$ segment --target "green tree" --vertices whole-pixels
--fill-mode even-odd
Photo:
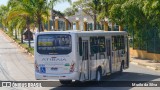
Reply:
[[[2,29],[4,29],[5,31],[7,24],[6,19],[7,19],[6,15],[7,16],[8,9],[7,6],[1,5],[0,8],[0,22]]]
[[[10,20],[12,22],[14,18],[21,17],[26,20],[26,27],[28,32],[30,32],[30,23],[32,22],[30,22],[33,17],[34,17],[34,13],[33,13],[32,9],[31,9],[27,7],[32,7],[28,5],[28,1],[26,0],[17,0],[15,1],[11,0],[10,2],[9,0],[9,5],[7,5],[11,7],[11,8],[9,12],[8,13],[8,17],[7,17],[9,22]],[[28,34],[28,39],[29,47],[31,47],[30,43],[30,39],[31,37],[29,33]],[[15,7],[15,2],[17,4]]]
[[[25,19],[26,21],[26,27],[29,32],[30,30],[30,25],[33,21],[37,26],[38,24],[38,31],[43,31],[42,24],[42,22],[46,21],[44,22],[46,22],[50,15],[49,13],[50,7],[50,5],[60,1],[65,1],[63,0],[51,0],[51,2],[47,2],[46,0],[10,0],[9,3],[8,7],[9,5],[11,8],[8,15],[8,20],[11,20],[16,17],[21,17]],[[30,35],[28,36],[29,38],[29,48],[30,46]],[[71,0],[67,0],[69,1]]]

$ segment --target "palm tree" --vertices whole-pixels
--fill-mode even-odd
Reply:
[[[0,8],[0,24],[2,25],[2,29],[6,29],[5,28],[7,25],[6,18],[8,10],[7,6],[1,5]]]
[[[12,21],[14,18],[20,17],[24,19],[25,21],[26,19],[26,23],[27,31],[30,32],[30,19],[33,18],[33,14],[29,12],[29,10],[25,5],[26,1],[25,3],[25,0],[17,0],[13,1],[15,0],[10,0],[8,4],[10,4],[7,6],[11,7],[10,11],[8,13],[8,21]],[[30,42],[30,36],[28,33],[28,39],[29,47],[31,47]],[[16,2],[17,5],[15,5]]]
[[[28,31],[30,31],[30,27],[31,21],[36,22],[34,23],[38,25],[38,31],[43,31],[42,25],[42,21],[46,21],[49,16],[50,16],[49,13],[50,6],[51,4],[55,4],[57,2],[64,1],[66,0],[51,0],[51,2],[47,2],[46,0],[10,0],[9,3],[9,5],[11,8],[8,15],[9,20],[13,19],[15,17],[21,17],[26,20],[26,27]],[[30,35],[28,35],[29,41],[28,39],[29,43],[29,48],[30,46]],[[67,0],[69,1],[71,0]]]
[[[26,23],[26,20],[20,17],[19,16],[18,22],[16,27],[19,29],[21,37],[21,43],[23,43],[23,33],[26,26],[25,27]]]
[[[8,16],[8,20],[11,20],[16,17],[21,17],[26,20],[26,24],[27,32],[30,32],[30,27],[31,21],[36,22],[34,23],[38,24],[38,31],[42,31],[44,30],[41,30],[42,24],[41,25],[42,21],[42,20],[46,19],[49,15],[48,11],[49,9],[45,1],[43,0],[10,0],[9,3],[10,7],[11,5],[11,10],[9,12]],[[29,33],[28,34],[28,39],[29,47],[31,47],[30,45],[30,41],[31,37]]]
[[[84,13],[88,15],[93,19],[94,25],[94,30],[96,30],[97,18],[99,12],[99,8],[97,7],[101,4],[100,1],[102,0],[95,0],[86,2],[86,0],[77,0],[77,1],[73,3],[72,8],[72,9],[76,11],[77,10],[80,8]]]
[[[56,15],[58,15],[60,17],[64,18],[65,20],[64,16],[65,15],[63,15],[59,12],[53,9],[54,5],[58,3],[58,2],[62,2],[66,1],[70,3],[71,5],[71,0],[50,0],[49,4],[48,5],[51,10],[52,21],[53,20],[54,21]],[[54,26],[55,23],[53,21],[53,28],[55,28],[55,24]],[[55,14],[55,15],[54,16],[54,14]],[[67,19],[66,18],[66,20],[67,20]],[[69,23],[70,23],[70,22],[69,21]]]

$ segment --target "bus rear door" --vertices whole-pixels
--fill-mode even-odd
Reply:
[[[85,80],[89,80],[90,76],[90,69],[89,65],[90,67],[89,62],[89,41],[88,43],[89,40],[85,38],[82,38],[82,64],[81,65],[83,74],[82,72],[81,74],[81,78],[83,78]]]

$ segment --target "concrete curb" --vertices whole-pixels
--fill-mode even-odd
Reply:
[[[131,63],[133,64],[142,66],[150,69],[160,71],[160,67],[147,65],[142,63],[134,62],[132,59]]]
[[[24,48],[20,45],[13,39],[6,34],[5,32],[1,30],[2,33],[6,36],[8,37],[6,38],[8,38],[13,42],[21,49],[26,52],[26,53],[32,57],[34,57],[34,55],[32,53],[28,52],[28,50]]]

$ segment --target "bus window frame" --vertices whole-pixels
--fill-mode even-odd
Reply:
[[[94,36],[92,37],[90,37],[90,51],[91,55],[97,54],[99,51],[98,41],[98,37]],[[94,47],[95,51],[93,49]],[[92,41],[93,40],[95,41]],[[92,47],[93,47],[93,48],[92,49]]]
[[[82,37],[79,37],[78,40],[79,44],[78,42],[79,46],[79,55],[82,56],[82,50],[83,52],[82,47]],[[81,42],[80,40],[81,38]]]
[[[37,42],[36,47],[37,45],[36,50],[37,48],[36,52],[43,55],[67,55],[71,53],[72,51],[72,36],[69,34],[39,34],[37,37],[36,44]],[[63,53],[60,54],[58,53],[59,54],[55,53],[40,53],[38,49],[39,47],[38,42],[39,36],[47,36],[48,35],[66,35],[70,36],[70,46],[71,44],[70,52],[68,53],[61,54]],[[42,46],[41,45],[41,47],[42,47]]]
[[[106,46],[105,40],[105,36],[99,36],[98,39],[98,49],[99,53],[106,52],[106,51],[105,44]],[[102,39],[103,37],[103,43],[104,44],[100,44],[100,39]],[[103,49],[102,47],[103,50],[102,51],[100,50],[101,46],[102,45],[104,45]]]

